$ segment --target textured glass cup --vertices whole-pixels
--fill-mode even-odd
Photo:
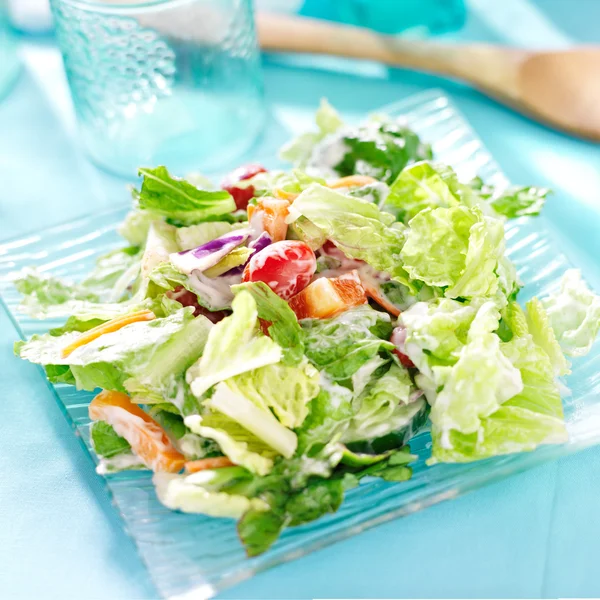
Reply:
[[[133,176],[139,166],[164,164],[180,175],[190,170],[212,171],[223,166],[248,150],[262,129],[265,115],[259,55],[254,25],[251,0],[158,0],[143,2],[131,0],[106,0],[100,3],[81,0],[51,0],[57,34],[75,107],[83,147],[97,165],[117,174]]]

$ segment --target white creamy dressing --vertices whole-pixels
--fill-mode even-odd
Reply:
[[[311,157],[307,164],[306,169],[307,174],[314,177],[335,178],[339,176],[334,169],[344,158],[350,149],[343,140],[348,134],[349,130],[346,128],[342,128],[335,132],[326,136],[314,146]]]
[[[220,310],[230,306],[234,296],[230,286],[241,282],[241,275],[229,276],[225,277],[209,278],[198,271],[192,271],[188,279],[188,283],[197,295],[201,297],[212,310]]]
[[[146,465],[133,453],[129,452],[125,452],[110,458],[101,458],[96,468],[97,475],[105,475],[124,470],[141,470],[146,469]]]

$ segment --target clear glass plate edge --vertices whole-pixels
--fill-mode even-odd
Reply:
[[[501,465],[487,471],[483,470],[461,482],[460,488],[444,485],[431,488],[416,502],[390,510],[386,508],[381,514],[372,514],[367,520],[312,541],[307,544],[302,543],[283,552],[264,555],[260,561],[247,560],[244,567],[225,574],[213,583],[203,583],[180,593],[170,593],[154,578],[152,565],[145,557],[135,536],[129,529],[122,510],[109,484],[109,479],[104,478],[103,483],[111,501],[120,515],[125,530],[133,540],[138,552],[158,590],[167,598],[208,598],[224,589],[271,567],[297,558],[395,518],[408,515],[445,500],[453,498],[508,476],[526,471],[533,467],[579,451],[600,442],[600,429],[587,428],[583,435],[579,436],[577,442],[556,446],[546,446],[532,453],[518,455],[518,460],[507,460]],[[453,121],[473,145],[473,153],[479,154],[481,161],[479,172],[499,185],[507,185],[508,181],[496,163],[463,117],[444,94],[435,89],[421,93],[380,109],[376,112],[395,115],[408,114],[410,124],[422,132],[425,127],[416,121],[428,115],[428,105],[431,110],[431,118],[436,119],[436,112],[448,110]],[[47,383],[56,401],[91,459],[95,461],[66,406],[61,399],[56,387]],[[38,234],[32,233],[0,241],[0,257],[18,241],[24,242]],[[67,221],[42,233],[46,235],[52,231],[67,230],[87,221],[85,216],[71,221]],[[0,296],[0,301],[20,336],[23,340],[25,336],[20,324],[4,299]],[[102,217],[123,214],[124,207],[102,211]],[[0,277],[0,282],[6,286],[7,278]],[[40,372],[46,381],[43,370],[39,368]]]

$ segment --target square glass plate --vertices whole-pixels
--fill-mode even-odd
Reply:
[[[139,551],[159,592],[166,598],[208,598],[221,590],[274,565],[290,560],[394,518],[404,516],[538,464],[600,442],[600,346],[596,345],[588,356],[574,361],[572,374],[566,380],[572,392],[563,399],[570,441],[565,445],[543,447],[532,453],[509,455],[469,464],[424,466],[431,450],[429,433],[422,434],[411,440],[411,450],[418,455],[412,480],[392,484],[379,480],[368,481],[348,492],[340,511],[308,525],[286,530],[276,544],[262,556],[248,560],[237,537],[234,521],[176,513],[165,508],[156,499],[149,472],[128,472],[104,477],[106,489]],[[16,271],[34,263],[44,272],[76,280],[89,271],[98,255],[122,244],[116,230],[127,209],[119,209],[81,219],[15,240],[0,244],[0,294],[21,336],[28,337],[58,324],[51,321],[36,321],[18,312],[19,296],[11,283]],[[476,135],[444,95],[431,90],[380,110],[394,116],[404,116],[408,124],[433,146],[437,159],[452,165],[465,180],[478,175],[490,183],[504,187],[508,181]],[[521,300],[553,290],[564,270],[572,266],[558,248],[543,218],[510,221],[506,229],[508,252],[525,284]],[[90,450],[87,406],[93,395],[64,385],[52,387],[57,401],[93,460],[94,456]],[[598,273],[584,273],[588,280],[594,281]]]

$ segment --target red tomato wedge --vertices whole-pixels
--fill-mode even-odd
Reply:
[[[223,457],[208,458],[186,462],[185,465],[185,472],[190,474],[206,470],[216,469],[236,465],[227,457],[223,456]]]
[[[155,472],[166,472],[175,473],[180,471],[186,462],[185,458],[172,444],[162,427],[138,406],[131,402],[130,398],[125,394],[113,391],[103,391],[92,400],[89,406],[89,418],[94,421],[102,420],[111,425],[118,435],[127,440],[138,458],[149,468]]]
[[[357,272],[355,271],[336,278],[319,278],[302,291],[289,300],[289,305],[294,311],[298,319],[313,318],[330,318],[353,307],[367,303],[367,297]]]
[[[261,281],[265,283],[277,294],[283,299],[288,300],[307,286],[310,282],[316,270],[316,257],[311,248],[303,242],[290,240],[277,242],[265,248],[252,256],[244,271],[243,282],[252,282]]]
[[[238,182],[252,178],[259,173],[266,172],[265,168],[258,164],[249,164],[240,167],[228,174],[222,182],[221,187],[225,190],[230,193],[234,200],[238,210],[246,210],[249,201],[254,195],[255,190],[253,186],[243,187],[235,186]]]

